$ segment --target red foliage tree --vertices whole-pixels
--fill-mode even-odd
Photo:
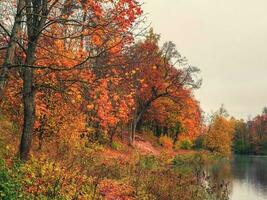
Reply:
[[[0,83],[2,92],[3,86],[7,84],[7,92],[18,93],[22,87],[22,94],[24,114],[23,129],[20,148],[20,155],[21,159],[26,160],[29,154],[34,126],[36,119],[36,106],[39,102],[35,94],[44,93],[51,89],[55,94],[63,92],[73,96],[72,103],[79,96],[84,84],[90,84],[93,80],[89,80],[93,73],[92,69],[100,66],[99,60],[107,65],[111,65],[110,54],[116,55],[125,45],[132,41],[132,28],[137,18],[142,12],[139,4],[135,0],[104,1],[78,0],[54,0],[50,1],[46,0],[37,1],[33,0],[19,0],[15,6],[17,11],[10,35],[8,30],[5,26],[1,24],[2,30],[9,36],[1,70],[1,78]],[[57,95],[59,102],[61,96]],[[21,29],[24,25],[27,29]],[[23,18],[27,20],[20,20]]]
[[[199,87],[201,82],[195,79],[195,75],[199,71],[197,68],[187,65],[185,58],[180,55],[175,48],[175,45],[171,42],[165,43],[161,49],[158,44],[159,40],[159,36],[150,31],[150,32],[145,41],[139,43],[133,47],[131,56],[129,56],[130,63],[128,67],[127,66],[128,71],[125,77],[130,76],[129,81],[134,92],[134,98],[136,105],[132,114],[130,126],[130,143],[133,142],[137,126],[145,112],[149,109],[154,102],[162,98],[168,98],[177,103],[178,104],[182,102],[182,98],[192,91],[192,89]]]

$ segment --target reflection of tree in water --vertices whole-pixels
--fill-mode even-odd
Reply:
[[[252,190],[252,197],[260,195],[267,196],[267,157],[259,156],[234,156],[231,162],[224,159],[207,164],[205,164],[205,167],[199,165],[196,175],[200,181],[200,184],[205,185],[209,194],[210,198],[208,199],[225,200],[229,200],[231,194],[235,190],[239,190],[237,192],[245,192],[240,190],[240,186],[244,185]],[[237,187],[236,188],[236,184],[242,184]]]
[[[191,191],[189,185],[186,186],[186,189],[189,189],[190,193],[194,193],[193,195],[194,199],[198,200],[202,199],[209,200],[229,200],[229,196],[232,186],[232,182],[230,181],[231,175],[231,168],[229,162],[225,159],[217,160],[213,162],[213,161],[203,158],[203,155],[196,155],[193,157],[182,157],[176,156],[174,163],[174,171],[178,176],[182,175],[183,182],[191,177],[191,186],[192,184]],[[174,180],[170,182],[175,182]],[[180,185],[181,188],[181,184],[177,184]]]
[[[243,182],[250,184],[256,188],[258,190],[262,190],[262,192],[267,193],[267,188],[266,190],[267,184],[267,158],[262,156],[235,156],[234,160],[233,158],[232,169],[233,177]]]
[[[232,182],[231,177],[232,179],[231,166],[229,162],[229,161],[223,159],[217,162],[207,166],[207,170],[206,170],[208,175],[207,178],[208,184],[210,188],[210,192],[214,194],[212,195],[215,195],[215,199],[226,200],[230,199],[229,198],[229,194],[231,193],[232,189]]]

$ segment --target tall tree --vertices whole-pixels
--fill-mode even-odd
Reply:
[[[168,98],[177,103],[178,104],[183,101],[179,101],[185,96],[186,90],[196,89],[200,86],[201,82],[196,75],[199,71],[198,68],[188,65],[185,58],[180,55],[176,49],[175,45],[171,42],[165,43],[161,49],[159,46],[159,36],[155,34],[151,30],[144,41],[138,44],[133,48],[131,56],[127,59],[131,60],[128,70],[128,75],[130,75],[132,87],[135,93],[134,98],[136,105],[131,118],[130,127],[130,143],[133,142],[137,126],[145,112],[151,107],[152,103],[162,98]],[[137,60],[141,62],[133,62]]]
[[[18,44],[21,60],[17,63],[11,63],[8,52],[3,60],[8,60],[2,64],[2,76],[5,83],[7,74],[12,68],[12,76],[22,78],[23,82],[22,88],[24,115],[23,129],[20,147],[20,158],[27,161],[31,145],[33,128],[35,123],[36,95],[39,92],[43,92],[49,90],[60,92],[70,92],[79,96],[81,85],[92,82],[88,78],[92,77],[93,68],[100,67],[99,61],[103,60],[107,61],[106,55],[111,51],[118,47],[122,47],[131,42],[134,24],[137,18],[141,13],[140,5],[135,0],[104,1],[76,0],[25,0],[25,7],[22,0],[18,2],[22,5],[19,9],[20,4],[16,4],[18,12],[23,16],[18,15],[22,20],[15,20],[12,29],[16,29],[18,23],[25,27],[17,40],[17,35],[9,39],[9,43],[13,45],[14,41]],[[21,83],[14,78],[15,83],[19,84]]]

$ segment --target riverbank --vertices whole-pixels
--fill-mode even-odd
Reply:
[[[217,187],[204,187],[204,183],[209,181],[202,173],[202,167],[206,159],[209,159],[207,153],[190,150],[167,150],[148,141],[144,140],[137,140],[133,148],[123,143],[117,144],[117,149],[106,146],[96,144],[89,146],[62,141],[56,144],[50,141],[49,146],[44,146],[41,150],[34,148],[31,154],[31,159],[26,163],[22,163],[17,160],[11,158],[16,158],[17,146],[19,136],[15,125],[2,118],[0,125],[0,191],[1,199],[5,200],[16,199],[105,199],[110,200],[115,198],[119,200],[144,199],[176,200],[177,198],[183,200],[206,199],[213,196],[215,193],[212,189]]]

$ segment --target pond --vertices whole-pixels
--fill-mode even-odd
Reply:
[[[212,166],[210,169],[210,171],[218,182],[223,181],[221,180],[227,181],[229,190],[229,196],[230,200],[267,200],[267,156],[245,156],[235,155],[229,163],[225,161]]]

